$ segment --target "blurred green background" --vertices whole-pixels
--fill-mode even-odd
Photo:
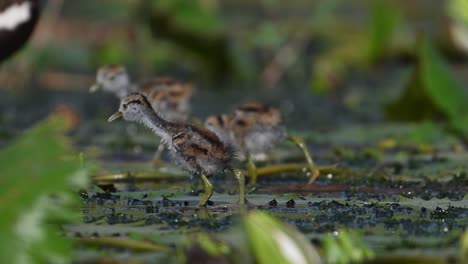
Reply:
[[[123,64],[129,68],[133,80],[138,81],[160,75],[173,75],[184,80],[195,81],[199,91],[195,99],[194,114],[202,117],[215,112],[226,112],[242,101],[257,99],[281,107],[290,125],[305,128],[330,129],[337,125],[391,121],[416,121],[427,120],[448,122],[449,129],[462,136],[467,129],[462,124],[468,117],[464,108],[466,92],[462,85],[467,82],[468,24],[468,3],[464,0],[418,0],[412,1],[358,0],[354,1],[338,0],[292,1],[262,0],[255,1],[211,0],[186,1],[182,0],[123,0],[81,1],[43,0],[42,17],[33,37],[25,49],[0,67],[0,89],[4,98],[17,98],[17,93],[39,100],[38,96],[43,97],[40,105],[52,108],[58,101],[73,105],[87,117],[102,110],[99,105],[104,96],[91,98],[85,93],[93,82],[96,69],[103,64]],[[35,102],[21,99],[22,103],[29,106]],[[3,121],[8,119],[15,114],[3,114]],[[72,98],[62,95],[68,92],[77,95]],[[11,107],[5,106],[3,110],[12,112]],[[55,95],[49,96],[46,91],[53,91]],[[55,97],[57,93],[62,94],[61,99]]]

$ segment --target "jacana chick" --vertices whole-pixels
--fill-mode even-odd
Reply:
[[[171,77],[160,77],[143,83],[139,85],[132,83],[126,69],[122,66],[113,66],[107,65],[99,68],[97,72],[95,84],[90,87],[90,92],[95,92],[100,89],[113,94],[119,99],[132,93],[139,92],[146,96],[152,107],[165,119],[175,122],[183,122],[187,121],[191,113],[191,101],[193,94],[193,85],[189,83],[182,83]]]
[[[113,94],[119,99],[137,91],[145,95],[154,110],[156,110],[161,117],[167,120],[175,122],[186,122],[191,114],[191,99],[193,95],[193,85],[179,82],[173,78],[169,77],[160,77],[146,82],[140,85],[132,84],[127,70],[122,66],[115,66],[107,65],[99,68],[97,72],[95,84],[90,88],[90,92],[95,92],[100,89]],[[153,161],[158,164],[164,149],[163,144],[160,144],[154,156]]]
[[[229,142],[237,147],[247,160],[248,170],[251,177],[251,185],[255,188],[257,180],[257,176],[256,167],[254,161],[254,156],[263,155],[279,143],[287,139],[296,144],[302,151],[306,159],[311,175],[308,182],[313,182],[319,174],[319,172],[315,165],[305,144],[303,139],[293,136],[289,136],[283,123],[283,119],[280,111],[272,107],[257,103],[247,103],[240,106],[230,115],[221,115],[208,117],[205,122],[205,127],[219,136],[223,142]]]
[[[208,179],[209,176],[223,172],[227,169],[232,170],[239,182],[239,201],[242,205],[244,201],[244,175],[240,171],[231,169],[230,164],[235,157],[235,153],[231,147],[220,140],[217,135],[207,129],[198,127],[185,123],[177,123],[168,121],[161,117],[159,113],[153,110],[152,106],[145,96],[140,93],[134,93],[122,98],[118,111],[109,118],[108,123],[120,118],[122,118],[127,121],[140,123],[149,128],[162,139],[162,143],[169,149],[176,164],[182,169],[194,175],[199,175],[203,181],[205,193],[198,206],[205,206],[207,202],[213,193],[213,187],[211,183]]]

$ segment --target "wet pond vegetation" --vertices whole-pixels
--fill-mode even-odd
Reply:
[[[111,1],[75,3],[49,0],[43,7],[42,23],[30,46],[0,67],[0,89],[0,109],[0,221],[0,263],[466,263],[468,259],[468,122],[466,78],[467,65],[468,3],[462,0],[404,3],[400,1],[293,1],[289,4],[278,1]],[[105,122],[111,116],[128,120],[125,110],[133,104],[155,109],[165,102],[161,94],[151,94],[160,103],[154,104],[149,95],[122,103],[104,88],[92,94],[88,92],[99,66],[111,64],[126,65],[133,82],[158,73],[169,74],[195,85],[192,101],[192,117],[183,120],[202,127],[205,117],[223,113],[238,114],[240,103],[255,101],[272,104],[284,115],[286,131],[275,147],[254,161],[255,171],[246,160],[236,160],[234,164],[245,176],[245,201],[239,197],[239,185],[243,185],[236,170],[219,171],[209,177],[214,193],[203,207],[198,205],[208,190],[200,177],[184,171],[172,160],[170,151],[183,152],[182,145],[161,152],[159,160],[154,158],[160,142],[154,131],[134,122]],[[302,138],[314,161],[309,163],[306,154],[286,137]],[[50,40],[51,21],[59,21],[57,35]],[[192,133],[207,134],[211,144],[217,144],[207,131],[188,129]],[[198,157],[208,154],[203,145],[195,148]],[[170,139],[174,145],[185,136],[178,133]],[[247,112],[261,111],[258,105],[249,105]],[[123,68],[110,65],[110,72],[124,72]],[[255,188],[251,185],[254,172],[258,178]],[[321,174],[310,181],[314,168]]]

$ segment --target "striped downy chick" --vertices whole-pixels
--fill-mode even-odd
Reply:
[[[234,154],[232,148],[224,143],[212,132],[206,129],[197,127],[186,123],[175,123],[166,120],[153,110],[150,103],[145,96],[139,93],[135,93],[121,99],[119,110],[109,118],[109,122],[122,118],[127,121],[140,123],[149,128],[162,139],[163,144],[170,150],[173,158],[177,165],[182,169],[194,175],[198,175],[202,178],[205,188],[205,195],[199,205],[204,206],[211,196],[213,192],[213,188],[207,177],[216,174],[221,173],[230,168],[230,164],[234,158]],[[242,190],[242,201],[243,203],[243,187]],[[240,172],[239,177],[243,177]]]
[[[168,120],[176,122],[186,122],[191,114],[191,100],[193,96],[194,89],[192,84],[180,82],[170,77],[160,77],[144,84],[141,87],[139,91],[146,95],[151,104],[153,109],[160,113],[162,117]]]
[[[285,129],[282,123],[281,113],[277,110],[258,103],[246,103],[237,108],[231,115],[221,115],[208,117],[205,122],[205,127],[215,133],[224,142],[233,145],[240,152],[242,160],[247,160],[248,173],[251,177],[251,185],[255,189],[257,178],[257,170],[254,161],[254,156],[265,156],[265,152],[269,150],[277,143],[284,140],[287,136]]]
[[[135,92],[139,92],[146,96],[155,110],[165,119],[176,122],[185,122],[188,118],[191,112],[190,102],[193,94],[193,85],[179,82],[173,78],[167,77],[160,77],[150,81],[145,82],[140,85],[136,85],[131,83],[128,73],[123,66],[103,66],[98,69],[95,83],[90,89],[91,93],[101,89],[107,92],[113,93],[116,97],[121,98]]]
[[[247,162],[249,174],[251,177],[251,185],[255,188],[257,177],[256,167],[254,161],[255,157],[259,157],[263,156],[277,144],[287,139],[296,144],[303,152],[309,167],[311,174],[309,182],[313,182],[319,174],[304,142],[301,138],[288,136],[280,111],[274,108],[257,103],[247,103],[240,106],[228,117],[211,117],[206,120],[205,126],[216,134],[226,142],[233,142],[236,148],[240,150]]]
[[[95,84],[91,85],[90,92],[95,92],[101,89],[104,91],[114,94],[116,97],[121,98],[137,91],[138,90],[137,86],[133,85],[130,81],[128,73],[124,67],[120,66],[107,65],[99,68],[97,72]]]
[[[230,126],[230,118],[229,116],[225,114],[220,114],[222,115],[216,115],[210,116],[206,119],[204,123],[204,127],[213,132],[224,142],[227,144],[237,147],[238,144],[235,141],[234,134]]]
[[[284,126],[282,126],[282,120],[280,112],[277,110],[258,103],[247,103],[239,107],[230,115],[219,115],[211,116],[206,119],[204,124],[206,128],[214,132],[222,141],[235,146],[241,154],[241,158],[245,159],[249,155],[257,157],[265,156],[265,152],[273,148],[276,143],[283,141],[286,137],[286,132]]]
[[[234,135],[235,140],[239,146],[240,150],[246,155],[250,154],[256,156],[263,155],[274,147],[278,143],[285,140],[287,136],[286,130],[283,124],[282,116],[279,110],[259,103],[247,103],[238,107],[231,116],[230,119],[229,125]]]
[[[256,168],[253,159],[253,155],[263,155],[277,144],[287,139],[295,144],[302,151],[308,165],[308,169],[310,174],[309,183],[311,183],[318,177],[320,173],[315,164],[303,139],[295,136],[289,136],[283,123],[283,119],[280,110],[257,103],[246,103],[237,108],[231,117],[230,126],[241,149],[247,156],[249,168],[249,173],[252,177],[251,184],[255,188],[257,177]]]

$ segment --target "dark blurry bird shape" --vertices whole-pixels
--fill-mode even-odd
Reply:
[[[2,0],[0,3],[0,63],[7,59],[18,50],[23,47],[31,35],[36,25],[39,18],[39,0]]]

